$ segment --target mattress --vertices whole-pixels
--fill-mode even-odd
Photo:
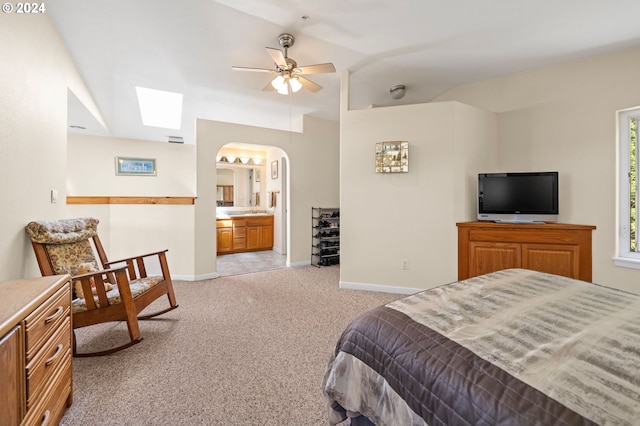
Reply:
[[[509,269],[427,290],[369,311],[354,320],[342,333],[327,368],[322,388],[329,401],[329,418],[331,425],[343,421],[348,413],[361,414],[377,425],[631,425],[640,423],[640,296],[578,280],[522,269]]]

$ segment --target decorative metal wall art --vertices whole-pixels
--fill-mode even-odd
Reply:
[[[375,165],[376,169],[376,173],[404,173],[408,172],[408,142],[404,141],[386,141],[382,142],[376,143]]]

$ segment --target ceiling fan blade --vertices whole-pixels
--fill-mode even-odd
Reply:
[[[284,54],[280,50],[272,48],[266,47],[266,49],[270,56],[277,66],[284,70],[288,68],[288,67]]]
[[[266,91],[275,91],[275,89],[272,84],[272,80],[261,90]]]
[[[332,63],[322,63],[324,64],[319,64],[297,67],[294,71],[295,74],[307,74],[328,73],[333,73],[337,71]]]
[[[322,89],[322,86],[305,78],[301,76],[298,76],[297,78],[304,88],[314,93],[317,92]]]
[[[273,73],[278,72],[274,69],[256,68],[250,67],[246,67],[232,66],[233,71],[234,70],[241,71],[263,72]]]

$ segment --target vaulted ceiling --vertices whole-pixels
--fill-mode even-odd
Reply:
[[[97,104],[109,129],[101,129],[74,99],[70,99],[69,124],[87,127],[81,132],[139,139],[166,141],[168,136],[183,136],[185,143],[194,143],[195,118],[200,118],[287,130],[294,127],[304,114],[335,120],[339,118],[339,75],[347,69],[351,74],[350,108],[361,108],[427,102],[458,85],[619,50],[640,46],[640,3],[635,0],[540,0],[528,2],[517,0],[50,0],[45,4],[50,15]],[[232,71],[232,66],[271,68],[275,67],[264,47],[279,48],[278,36],[285,32],[293,34],[296,41],[287,53],[301,65],[333,62],[337,73],[312,75],[308,78],[324,87],[317,94],[304,90],[288,96],[262,90],[273,74]],[[184,94],[181,129],[151,127],[142,125],[135,86]],[[392,99],[388,89],[400,83],[406,85],[407,95],[398,100]]]

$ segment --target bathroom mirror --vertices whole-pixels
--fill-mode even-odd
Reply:
[[[264,207],[263,198],[261,191],[261,177],[263,174],[262,167],[250,167],[239,165],[217,166],[217,194],[216,198],[218,207]],[[233,186],[233,190],[232,204],[230,201],[230,186]]]

